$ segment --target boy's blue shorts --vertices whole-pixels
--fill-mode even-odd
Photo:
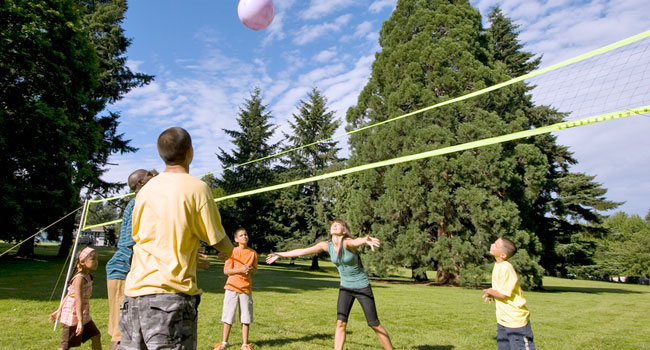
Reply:
[[[533,334],[530,322],[525,326],[520,328],[510,328],[497,324],[497,344],[498,350],[536,350],[533,340]]]

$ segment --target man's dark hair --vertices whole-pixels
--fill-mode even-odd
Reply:
[[[509,258],[511,257],[517,252],[517,248],[514,243],[510,240],[506,238],[501,238],[501,239],[503,242],[503,246],[508,259]]]
[[[184,163],[187,152],[191,149],[192,145],[191,138],[188,132],[184,129],[180,127],[171,127],[161,133],[157,141],[158,152],[160,156],[167,165],[179,165]]]
[[[140,182],[141,181],[146,178],[149,173],[147,170],[143,169],[138,169],[131,173],[128,178],[128,185],[132,192],[138,190],[138,186]]]

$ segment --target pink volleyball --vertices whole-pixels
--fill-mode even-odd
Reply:
[[[261,30],[267,27],[272,21],[274,17],[274,8],[272,0],[240,0],[238,6],[238,15],[241,22],[247,27],[254,30]]]

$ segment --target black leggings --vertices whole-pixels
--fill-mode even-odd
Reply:
[[[357,299],[362,308],[365,315],[368,326],[378,326],[380,323],[377,314],[373,293],[369,284],[368,286],[360,289],[356,289],[341,287],[340,286],[337,307],[337,320],[347,322],[351,308],[355,299]]]

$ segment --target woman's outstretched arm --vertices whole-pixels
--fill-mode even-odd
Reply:
[[[366,244],[370,247],[373,252],[375,248],[380,247],[380,240],[376,238],[369,235],[368,235],[354,239],[345,239],[343,242],[347,250],[348,249],[356,249],[362,245]]]
[[[327,250],[327,242],[322,241],[318,243],[313,246],[305,248],[295,249],[290,251],[284,252],[277,252],[271,253],[267,256],[266,261],[267,264],[271,264],[275,262],[278,258],[282,257],[287,258],[291,258],[298,257],[306,255],[318,253]]]

